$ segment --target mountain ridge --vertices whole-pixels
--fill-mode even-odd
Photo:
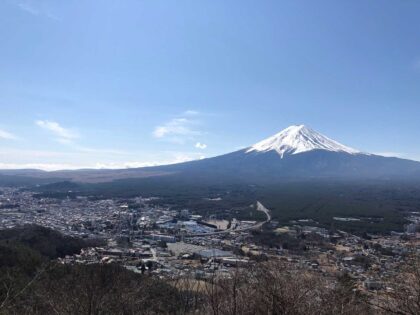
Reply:
[[[206,182],[220,182],[229,181],[254,183],[255,182],[296,179],[331,178],[358,179],[368,179],[377,178],[386,179],[398,177],[403,178],[420,178],[420,162],[397,158],[386,157],[362,152],[344,145],[323,135],[318,132],[303,125],[296,125],[289,127],[278,133],[247,148],[215,157],[174,164],[140,168],[133,168],[113,170],[109,169],[90,169],[56,171],[52,172],[13,170],[0,171],[0,175],[7,181],[11,177],[23,176],[55,180],[69,180],[78,182],[104,182],[123,179],[142,178],[157,178],[176,177],[182,180]]]

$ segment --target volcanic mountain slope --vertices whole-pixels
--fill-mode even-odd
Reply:
[[[289,127],[277,134],[242,150],[217,157],[174,165],[157,167],[161,171],[174,172],[180,174],[187,174],[197,176],[203,179],[208,178],[233,179],[251,181],[279,180],[283,179],[342,178],[358,179],[363,178],[380,178],[384,179],[392,177],[420,177],[420,162],[380,156],[362,152],[339,143],[303,125]]]
[[[380,156],[362,152],[339,143],[303,125],[289,127],[273,136],[242,150],[211,158],[171,165],[134,169],[112,170],[87,170],[48,172],[31,171],[27,174],[23,171],[18,171],[14,174],[11,170],[2,175],[15,175],[77,181],[82,182],[104,182],[117,179],[155,177],[161,178],[175,177],[181,180],[219,182],[250,182],[279,181],[293,179],[335,178],[352,179],[420,178],[420,162]]]

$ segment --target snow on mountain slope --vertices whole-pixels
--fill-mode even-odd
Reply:
[[[352,154],[362,154],[361,152],[349,147],[343,145],[303,125],[298,125],[296,126],[291,126],[277,134],[253,145],[246,151],[247,153],[254,152],[262,152],[275,151],[283,158],[284,155],[292,154],[292,155],[315,150],[323,150],[335,152],[342,152]]]

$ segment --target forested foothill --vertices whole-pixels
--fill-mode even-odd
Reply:
[[[93,246],[82,240],[71,239],[49,229],[31,226],[0,231],[0,314],[215,314],[225,315],[244,314],[416,314],[420,314],[420,277],[419,258],[414,256],[396,278],[388,279],[386,290],[375,293],[356,286],[352,278],[345,274],[338,274],[334,277],[326,277],[310,271],[303,271],[277,260],[265,262],[257,262],[245,268],[237,268],[227,277],[221,277],[215,272],[213,276],[204,278],[194,274],[183,274],[162,278],[147,272],[143,274],[134,273],[115,264],[69,265],[61,264],[56,258],[74,253],[86,246]]]

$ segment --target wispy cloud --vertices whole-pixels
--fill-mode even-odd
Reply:
[[[53,121],[45,120],[39,120],[34,123],[39,127],[48,131],[54,138],[54,140],[61,144],[65,145],[69,148],[75,152],[78,152],[78,154],[93,155],[121,156],[133,155],[128,151],[112,149],[102,148],[97,148],[87,147],[80,144],[78,140],[82,138],[79,132],[73,129],[63,127],[62,125],[57,122]]]
[[[196,137],[202,135],[202,132],[197,129],[198,121],[190,118],[184,117],[178,117],[172,119],[168,122],[158,126],[154,128],[153,134],[154,138],[163,139],[171,142],[183,144],[188,140],[192,140]]]
[[[57,141],[63,144],[69,144],[73,142],[73,140],[77,139],[80,137],[78,133],[76,131],[62,127],[60,124],[54,121],[42,120],[38,120],[34,123],[41,128],[46,130],[53,134],[56,138]]]
[[[207,145],[203,143],[197,142],[195,145],[196,148],[201,149],[203,150],[207,148]]]
[[[24,11],[25,11],[30,14],[35,15],[39,15],[40,12],[27,1],[21,1],[17,3],[17,6]]]
[[[52,14],[51,10],[50,10],[49,6],[46,5],[45,1],[33,0],[15,0],[14,2],[18,8],[27,13],[34,16],[41,16],[46,17],[53,20],[58,21],[60,20],[56,15]]]
[[[0,130],[0,139],[7,140],[17,140],[18,138],[18,137],[11,133],[4,130]]]
[[[201,113],[195,110],[186,110],[183,114],[186,116],[195,116],[200,114]]]

